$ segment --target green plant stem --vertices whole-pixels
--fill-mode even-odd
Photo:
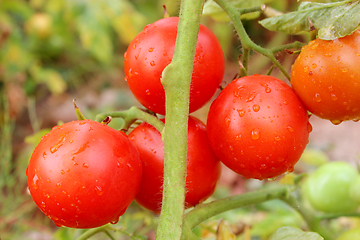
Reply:
[[[241,15],[240,11],[226,1],[224,0],[215,0],[215,1],[228,15],[230,19],[233,24],[242,44],[243,49],[252,49],[257,52],[258,52],[267,57],[273,62],[275,66],[277,66],[284,75],[290,80],[290,76],[287,72],[277,60],[274,55],[272,51],[268,49],[266,49],[254,43],[249,37],[241,21]]]
[[[141,120],[146,122],[150,124],[156,128],[159,132],[162,132],[164,128],[164,123],[160,121],[157,117],[151,114],[136,107],[132,107],[127,110],[111,112],[98,114],[96,117],[96,121],[100,122],[104,121],[107,117],[118,118],[122,118],[124,121],[124,125],[123,123],[122,129],[128,129],[132,123],[133,123],[137,120]]]
[[[196,46],[204,2],[204,0],[183,0],[181,3],[177,36],[173,58],[171,63],[164,69],[161,80],[165,90],[166,102],[166,117],[165,128],[163,133],[164,145],[164,183],[163,190],[162,209],[156,235],[156,240],[175,240],[180,239],[182,230],[182,223],[184,212],[184,207],[186,187],[186,175],[187,139],[189,107],[190,85]]]
[[[289,49],[302,49],[300,48],[306,45],[305,43],[301,43],[301,42],[296,41],[294,42],[280,46],[272,48],[269,50],[272,52],[275,54],[275,53]]]
[[[315,210],[310,209],[304,204],[302,202],[298,201],[296,197],[290,194],[287,198],[282,199],[283,201],[287,203],[291,206],[302,215],[302,216],[307,223],[311,231],[314,231],[318,233],[326,240],[333,240],[335,235],[335,233],[328,228],[324,228],[324,227],[321,223],[322,219],[321,215],[317,215],[317,213],[313,211]]]
[[[105,233],[107,228],[108,228],[108,224],[97,228],[93,228],[88,230],[78,237],[77,240],[86,240],[95,235],[98,233],[103,232]]]
[[[192,229],[202,222],[216,215],[230,210],[247,206],[264,202],[270,200],[280,198],[285,198],[289,195],[290,189],[287,187],[280,187],[276,188],[272,188],[251,192],[246,193],[217,200],[213,202],[202,204],[197,205],[194,209],[187,213],[184,218],[184,225],[187,226],[187,229]],[[191,233],[187,232],[182,236],[182,239],[188,239],[187,237],[191,235]]]

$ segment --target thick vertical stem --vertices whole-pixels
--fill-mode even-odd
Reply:
[[[163,71],[162,83],[164,87],[166,96],[166,117],[165,128],[163,132],[164,148],[165,157],[164,162],[164,185],[163,192],[162,209],[156,237],[157,240],[171,240],[180,239],[182,228],[182,223],[184,212],[184,205],[186,188],[186,167],[187,145],[187,132],[189,108],[190,85],[197,40],[204,0],[182,0],[181,5],[177,37],[174,54],[172,61]]]

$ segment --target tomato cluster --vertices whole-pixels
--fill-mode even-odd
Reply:
[[[316,40],[309,43],[302,51],[292,68],[292,88],[284,82],[271,76],[255,75],[235,79],[225,87],[211,105],[207,120],[207,129],[202,121],[190,116],[188,122],[188,145],[185,207],[191,207],[205,200],[213,194],[221,172],[221,163],[246,178],[265,179],[274,178],[286,172],[292,172],[307,144],[312,127],[309,122],[308,111],[337,123],[346,120],[358,120],[360,116],[360,81],[359,70],[351,59],[359,57],[360,35],[359,30],[352,35],[335,41]],[[160,213],[161,207],[163,182],[164,154],[163,144],[160,132],[147,123],[142,123],[131,131],[128,136],[104,124],[89,120],[82,120],[68,123],[53,128],[51,132],[44,136],[32,155],[27,171],[30,192],[35,202],[44,213],[58,225],[79,228],[90,228],[117,221],[134,199],[141,205],[156,213]],[[165,115],[165,94],[160,80],[163,69],[171,62],[176,39],[178,18],[165,18],[147,26],[130,44],[125,54],[125,76],[130,89],[143,106],[156,113]],[[190,113],[198,109],[211,99],[219,87],[224,75],[224,58],[219,42],[210,30],[201,25],[196,49],[190,94]],[[309,183],[306,187],[309,193],[324,191]],[[316,205],[317,199],[309,199]],[[353,57],[345,57],[351,53]]]

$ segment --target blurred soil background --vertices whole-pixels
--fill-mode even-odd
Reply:
[[[98,113],[129,108],[134,105],[140,106],[129,90],[124,79],[123,64],[123,56],[129,43],[146,25],[163,17],[163,5],[167,6],[168,13],[172,16],[177,16],[179,4],[171,0],[123,0],[119,1],[107,0],[98,1],[70,0],[1,0],[0,5],[0,240],[15,239],[72,239],[80,234],[83,230],[59,229],[38,210],[27,190],[26,169],[32,151],[43,135],[56,125],[76,119],[72,102],[73,98],[86,117],[94,119]],[[327,121],[311,116],[312,130],[308,147],[323,154],[327,159],[349,161],[355,165],[359,162],[360,150],[360,123],[346,122],[336,126]],[[217,21],[205,15],[202,22],[215,33],[222,45],[227,62],[223,86],[230,82],[238,72],[239,43],[231,25],[227,22]],[[133,231],[150,239],[154,236],[154,231],[157,220],[155,216],[133,204],[118,224],[129,232]],[[278,46],[295,40],[308,41],[308,36],[289,36],[264,30],[256,21],[245,21],[245,26],[253,40],[259,44],[268,47]],[[225,168],[214,198],[243,192],[262,184],[258,181],[248,181]],[[264,74],[272,67],[268,60],[257,54],[252,54],[249,74]],[[294,0],[278,0],[271,3],[272,7],[284,12],[295,9],[298,3]],[[281,52],[278,56],[284,66],[289,70],[296,56]],[[209,104],[192,114],[205,122]],[[272,75],[285,80],[282,74],[275,70]],[[114,120],[110,126],[118,129],[120,121]],[[131,239],[123,233],[118,239]],[[244,213],[234,212],[238,215]]]

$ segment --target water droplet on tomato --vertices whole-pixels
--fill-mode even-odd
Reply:
[[[45,202],[41,202],[41,206],[43,209],[47,207],[46,206]]]
[[[96,186],[95,189],[95,191],[98,196],[102,196],[103,194],[103,192],[101,186]]]
[[[326,58],[327,57],[331,57],[332,55],[332,53],[325,53]]]
[[[244,91],[244,86],[239,86],[234,92],[234,96],[236,97],[240,97],[241,99],[242,95],[241,93],[242,91],[243,89]]]
[[[39,186],[38,185],[39,177],[35,174],[33,178],[33,185],[34,189],[38,189]]]
[[[330,120],[332,124],[337,125],[341,124],[342,122],[342,120]]]
[[[229,116],[228,115],[225,119],[225,125],[228,126],[230,125],[231,120]]]
[[[294,129],[290,126],[287,127],[287,128],[289,132],[294,132]]]
[[[135,43],[133,46],[133,49],[137,49],[135,48],[137,47]]]
[[[271,92],[271,88],[267,87],[266,86],[265,91],[266,93],[270,93]]]
[[[151,66],[155,66],[156,65],[154,61],[151,61],[150,64]]]
[[[242,140],[242,136],[241,135],[237,135],[236,137],[235,135],[235,140],[239,140],[237,141]]]
[[[260,136],[259,129],[255,128],[256,129],[253,129],[251,133],[253,141],[254,140],[260,139],[259,138]]]
[[[331,98],[334,102],[335,101],[338,99],[336,95],[335,94],[331,94]]]
[[[281,137],[279,136],[275,136],[275,140],[277,141],[281,141]]]
[[[117,224],[119,221],[119,217],[117,217],[117,218],[109,222],[112,224]]]
[[[242,117],[246,114],[245,113],[244,109],[237,109],[237,111],[240,117]]]
[[[344,67],[340,70],[345,73],[349,71],[349,69],[345,67]]]
[[[45,180],[48,182],[46,183],[51,183],[51,180],[49,179]]]
[[[89,165],[87,163],[83,163],[83,167],[85,168],[89,168]]]
[[[234,149],[234,148],[231,144],[229,147],[230,151],[233,151]]]
[[[128,168],[132,171],[133,171],[133,168],[130,163],[127,163]]]
[[[287,173],[290,173],[294,171],[294,166],[289,166],[287,169]]]
[[[350,78],[354,78],[355,76],[356,75],[352,74],[351,73]]]
[[[310,66],[314,69],[318,66],[316,65],[318,64],[314,63]]]
[[[139,48],[137,54],[135,56],[135,60],[137,60],[141,52],[141,48]]]
[[[144,92],[146,92],[146,95],[150,95],[150,90],[148,89]]]
[[[311,124],[310,124],[308,121],[307,126],[308,133],[311,133],[313,129]]]
[[[45,160],[47,156],[47,153],[45,152],[43,152],[43,159]]]
[[[317,102],[321,102],[321,97],[319,93],[316,93],[315,96],[314,100]]]
[[[66,171],[62,170],[60,171],[62,175],[66,173],[64,172]]]
[[[304,70],[305,73],[309,71],[309,69],[307,65],[306,67],[305,65]]]
[[[148,49],[149,52],[153,52],[154,48],[155,47],[152,47]]]
[[[85,151],[85,150],[88,146],[89,142],[86,142],[81,146],[80,147],[77,151],[70,155],[73,155],[71,156],[76,155],[84,151]]]
[[[254,100],[256,96],[256,92],[252,92],[252,94],[251,92],[246,100],[248,102],[250,102]]]
[[[260,169],[266,169],[267,167],[267,165],[265,164],[261,164],[260,167]]]
[[[313,49],[313,50],[317,48],[319,45],[318,43],[314,43],[313,45],[312,43],[311,49]]]
[[[60,182],[59,182],[55,185],[59,188],[63,187],[62,186],[62,183]]]
[[[256,113],[257,112],[260,110],[260,106],[256,104],[253,105],[253,109]]]

